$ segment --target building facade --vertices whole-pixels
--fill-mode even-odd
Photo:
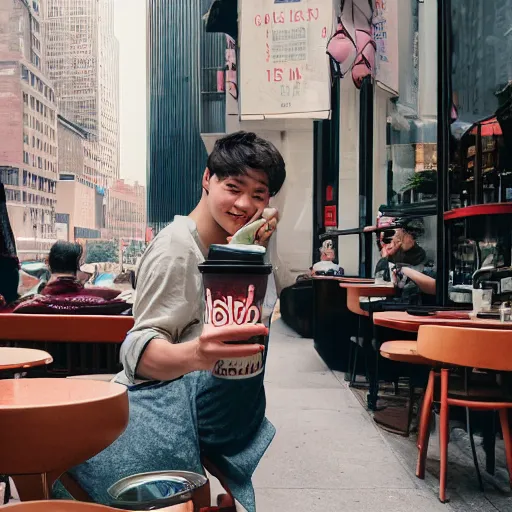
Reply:
[[[56,238],[70,241],[81,239],[96,239],[101,237],[101,230],[104,226],[104,201],[105,193],[103,189],[94,183],[86,172],[86,168],[90,163],[90,154],[88,148],[90,144],[91,134],[63,117],[59,115],[58,122],[59,162],[59,181],[57,187],[57,201],[56,212],[58,233]]]
[[[148,198],[148,224],[157,231],[171,221],[176,214],[188,214],[200,197],[200,176],[204,170],[207,156],[201,137],[203,131],[224,131],[225,104],[224,95],[218,93],[216,87],[216,72],[223,69],[225,60],[225,36],[220,34],[205,34],[202,17],[211,5],[211,0],[148,0],[148,7],[148,145],[148,172],[147,176]]]
[[[20,259],[29,259],[47,251],[55,239],[56,184],[58,177],[57,105],[55,91],[45,71],[45,43],[42,30],[41,7],[39,0],[0,0],[0,7],[0,61],[0,159],[0,177],[6,188],[8,211],[15,236]]]
[[[140,185],[136,182],[132,185],[127,183],[123,180],[118,180],[115,184],[106,191],[106,208],[105,229],[102,234],[102,238],[107,239],[144,242],[146,233],[146,190],[144,186]]]
[[[110,186],[119,176],[119,51],[118,42],[114,35],[113,0],[46,0],[44,11],[44,28],[47,40],[46,49],[46,63],[49,77],[55,85],[60,112],[65,118],[79,126],[91,134],[86,148],[91,164],[87,166],[86,171],[91,181],[103,187]]]
[[[57,192],[57,238],[61,240],[72,241],[76,241],[82,239],[100,239],[104,212],[103,204],[104,196],[102,190],[89,182],[71,175],[61,175],[61,179],[58,183]]]

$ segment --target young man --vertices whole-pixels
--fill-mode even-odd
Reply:
[[[235,381],[216,379],[210,371],[219,359],[248,356],[264,349],[259,345],[228,345],[224,341],[245,340],[268,331],[264,324],[220,327],[203,326],[204,305],[202,280],[197,266],[206,259],[210,244],[223,244],[240,228],[252,220],[260,217],[270,198],[278,193],[285,180],[285,165],[282,157],[273,145],[252,133],[238,132],[218,140],[209,158],[202,180],[202,197],[189,217],[176,216],[173,222],[160,232],[144,253],[138,270],[134,308],[135,325],[122,346],[121,355],[124,370],[116,380],[129,386],[130,420],[127,430],[111,447],[73,471],[74,476],[95,501],[108,503],[107,488],[120,478],[140,472],[164,470],[185,470],[204,472],[200,457],[207,457],[223,474],[238,503],[238,509],[253,512],[255,507],[251,476],[274,434],[274,428],[265,417],[265,397],[262,374],[249,379]],[[258,232],[257,241],[265,245],[276,228],[278,218],[271,218]]]

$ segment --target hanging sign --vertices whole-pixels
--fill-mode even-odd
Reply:
[[[398,44],[398,1],[376,0],[372,21],[373,29],[373,38],[376,44],[375,77],[377,84],[398,96],[399,90],[399,67]]]
[[[332,30],[333,18],[333,0],[239,0],[240,44],[241,50],[240,77],[241,120],[273,118],[301,118],[324,119],[330,116],[330,85],[331,81],[328,57],[326,53],[327,42]]]

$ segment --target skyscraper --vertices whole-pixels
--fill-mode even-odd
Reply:
[[[58,179],[57,158],[57,106],[55,92],[45,73],[45,42],[42,32],[40,0],[0,0],[0,180],[5,184],[8,210],[21,260],[46,253],[55,238],[55,219],[56,183]]]
[[[46,64],[49,76],[54,84],[59,106],[60,113],[67,119],[86,130],[93,136],[86,148],[98,165],[85,169],[91,182],[104,187],[112,183],[119,177],[119,51],[118,42],[114,35],[113,0],[45,0],[45,4],[43,16],[46,39]]]
[[[225,96],[217,91],[217,72],[225,67],[225,36],[220,34],[206,34],[202,17],[211,5],[211,0],[148,0],[148,171],[147,184],[148,206],[148,224],[157,231],[171,221],[176,214],[189,214],[200,196],[201,189],[199,185],[200,176],[204,170],[207,156],[201,137],[202,130],[224,132]]]

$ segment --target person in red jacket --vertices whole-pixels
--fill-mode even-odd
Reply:
[[[83,249],[81,244],[63,241],[59,241],[54,244],[50,250],[48,261],[51,273],[51,277],[48,283],[41,292],[41,295],[52,296],[96,296],[109,300],[118,296],[121,291],[113,289],[96,287],[86,288],[78,278],[79,269],[83,253]]]

